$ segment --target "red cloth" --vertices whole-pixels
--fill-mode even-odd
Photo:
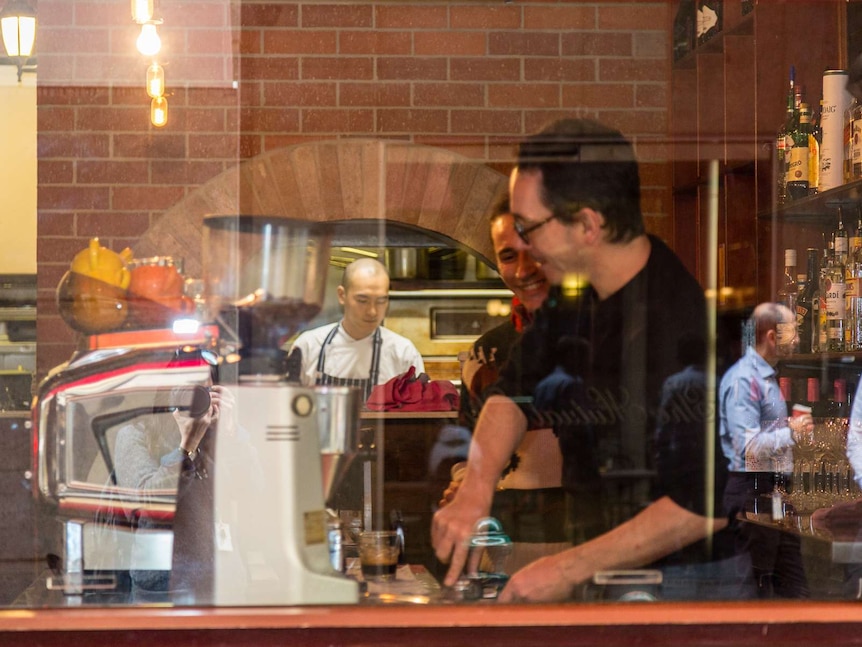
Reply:
[[[374,387],[366,403],[367,409],[378,411],[457,411],[459,407],[459,393],[453,384],[446,380],[431,380],[427,374],[423,373],[417,376],[415,372],[415,367],[411,366],[407,372],[390,380],[383,384]]]

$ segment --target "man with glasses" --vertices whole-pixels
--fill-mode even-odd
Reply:
[[[568,526],[573,549],[539,559],[514,575],[500,597],[501,601],[554,601],[567,599],[589,582],[596,572],[644,567],[678,568],[684,581],[698,580],[700,566],[715,556],[716,538],[711,534],[728,523],[711,515],[712,487],[705,479],[706,429],[703,389],[693,389],[684,409],[669,412],[682,427],[686,442],[656,444],[663,381],[682,368],[677,361],[677,340],[706,334],[704,292],[670,249],[656,237],[646,234],[641,210],[638,167],[630,144],[619,132],[588,120],[562,120],[523,142],[510,181],[511,204],[519,237],[555,287],[524,336],[482,410],[474,432],[466,475],[454,501],[435,514],[431,536],[438,558],[451,564],[444,583],[453,585],[466,561],[466,542],[477,520],[488,514],[500,471],[527,430],[553,425],[563,453],[563,483],[568,495]],[[537,383],[554,369],[556,340],[567,335],[582,340],[586,351],[579,377],[586,387],[587,399],[543,411],[533,397]],[[702,589],[681,591],[680,596],[732,596],[738,593],[713,584],[726,582],[720,568]]]

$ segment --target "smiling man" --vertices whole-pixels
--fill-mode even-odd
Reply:
[[[714,559],[713,545],[702,541],[727,522],[709,517],[709,502],[714,500],[701,469],[697,478],[676,478],[661,466],[703,462],[706,424],[702,400],[687,413],[690,439],[677,445],[692,453],[683,457],[655,452],[655,435],[662,383],[678,369],[676,348],[679,337],[706,335],[704,292],[670,249],[657,238],[646,234],[641,212],[638,167],[630,143],[618,132],[588,120],[562,120],[526,140],[520,147],[517,166],[510,177],[510,192],[516,232],[555,286],[567,285],[572,275],[589,286],[572,297],[555,287],[516,348],[491,397],[485,402],[476,426],[464,480],[453,502],[435,514],[431,537],[438,558],[451,564],[444,583],[453,584],[463,567],[467,552],[465,544],[477,519],[487,515],[502,468],[527,431],[554,423],[563,455],[563,485],[568,495],[568,522],[573,549],[537,560],[514,575],[501,595],[501,600],[555,601],[568,599],[598,571],[643,567],[666,568],[666,592],[673,589],[671,577],[678,574],[681,582],[703,584],[703,590],[682,589],[681,596],[721,597],[738,595],[732,563],[727,578],[723,562],[711,570],[699,568]],[[578,374],[589,396],[585,401],[558,404],[555,410],[539,410],[533,398],[537,384],[555,368],[557,341],[565,336],[580,341],[584,348]],[[610,480],[621,468],[644,476],[638,501],[621,501]],[[707,570],[716,577],[700,577]]]

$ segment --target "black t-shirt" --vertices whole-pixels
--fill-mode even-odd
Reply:
[[[587,540],[612,528],[664,495],[683,507],[701,515],[706,511],[705,462],[705,385],[688,384],[684,412],[677,406],[670,412],[661,408],[663,385],[667,379],[685,367],[679,359],[680,342],[695,340],[705,349],[706,307],[703,291],[672,251],[656,237],[650,237],[652,249],[646,266],[622,289],[601,302],[591,288],[572,296],[555,289],[515,348],[493,391],[509,396],[523,409],[530,429],[553,426],[559,437],[564,459],[563,486],[573,497],[574,541]],[[577,339],[585,348],[575,372],[583,387],[565,402],[539,408],[533,396],[539,382],[553,371],[559,360],[559,343],[566,337]]]

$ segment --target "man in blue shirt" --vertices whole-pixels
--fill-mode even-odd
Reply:
[[[754,333],[754,345],[729,369],[721,380],[719,392],[720,434],[722,450],[728,462],[729,475],[724,497],[725,510],[732,519],[746,512],[755,512],[755,504],[766,505],[768,514],[772,514],[772,503],[780,511],[781,501],[769,501],[769,497],[782,496],[776,480],[793,471],[793,446],[812,433],[813,421],[810,414],[789,418],[787,405],[781,393],[775,368],[778,358],[778,325],[794,321],[794,314],[785,306],[775,303],[763,303],[756,307],[749,321]],[[742,522],[738,534],[738,549],[750,554],[755,578],[760,596],[807,597],[808,590],[799,552],[799,541],[787,533]]]

